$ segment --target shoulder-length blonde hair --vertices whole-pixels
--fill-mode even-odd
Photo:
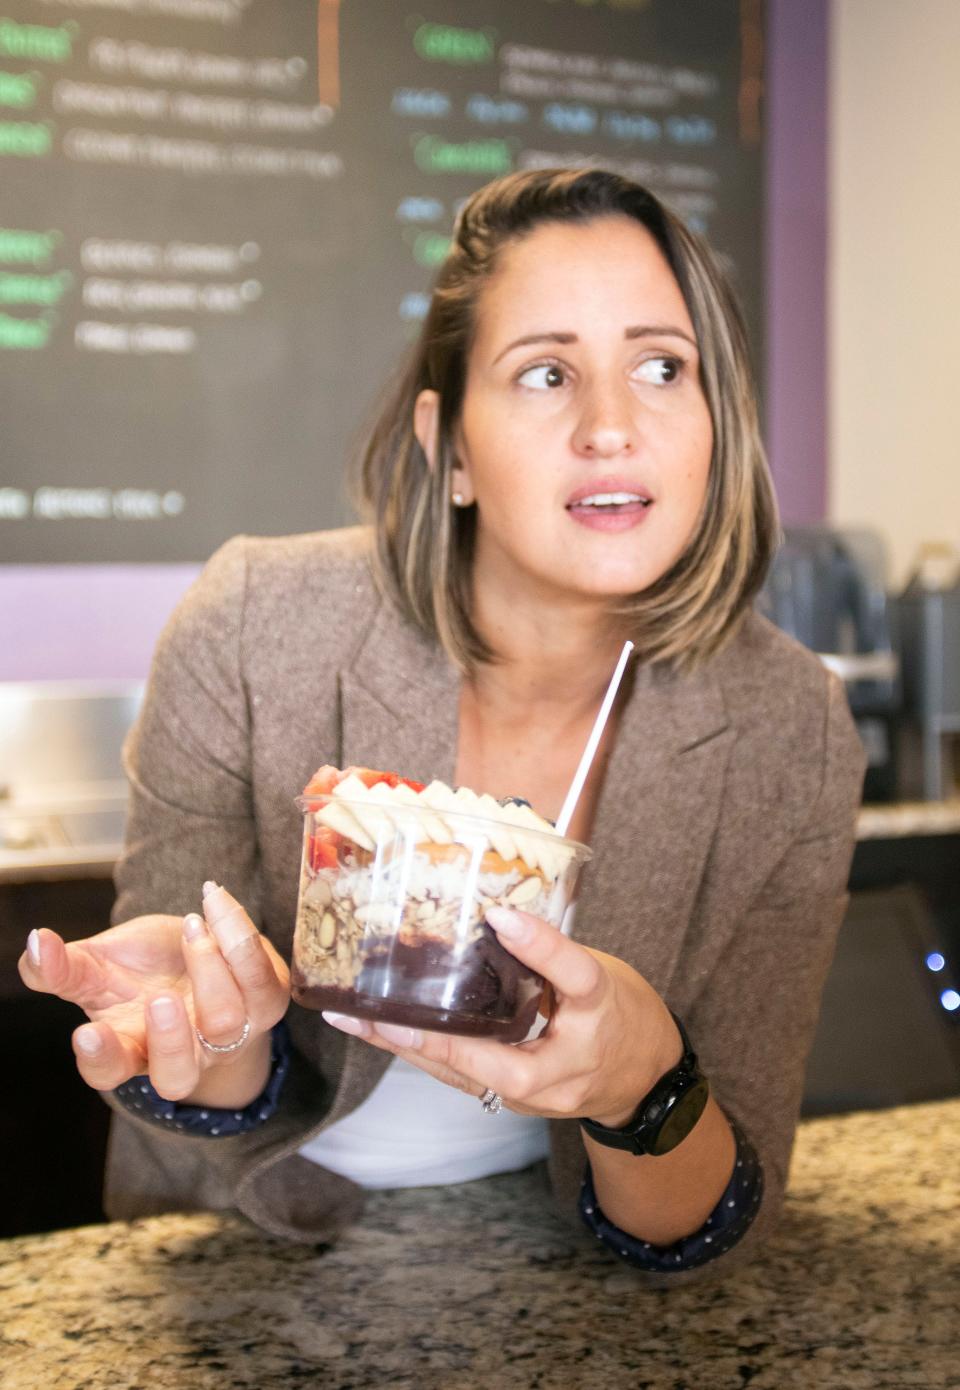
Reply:
[[[545,222],[587,222],[602,216],[625,215],[637,220],[654,238],[675,275],[692,320],[700,352],[701,382],[713,423],[713,449],[706,498],[699,524],[687,547],[667,573],[639,594],[611,601],[611,614],[636,643],[641,660],[691,666],[715,652],[729,639],[763,581],[778,535],[776,504],[761,441],[744,323],[730,284],[708,246],[646,189],[610,171],[591,168],[521,172],[503,177],[479,189],[464,204],[456,220],[451,247],[437,275],[423,327],[383,399],[379,413],[362,444],[356,460],[355,492],[361,513],[374,527],[377,577],[405,615],[440,644],[465,672],[498,657],[475,628],[471,615],[471,577],[477,509],[451,507],[451,472],[456,463],[453,439],[463,403],[468,357],[475,335],[479,303],[506,247]],[[440,397],[437,455],[431,470],[413,429],[415,400],[423,389],[434,389]]]

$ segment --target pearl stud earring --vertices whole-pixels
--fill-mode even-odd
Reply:
[[[461,492],[455,491],[452,495],[452,502],[455,507],[463,507],[465,504],[465,497]]]

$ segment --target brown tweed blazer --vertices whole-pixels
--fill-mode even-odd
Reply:
[[[632,963],[684,1019],[721,1106],[753,1140],[766,1170],[766,1191],[760,1214],[739,1249],[750,1248],[769,1228],[780,1206],[818,1002],[843,910],[864,759],[840,685],[813,656],[754,614],[722,654],[690,677],[641,668],[628,698],[595,821],[593,861],[581,885],[576,938]],[[125,748],[131,800],[126,849],[118,869],[115,922],[144,913],[194,911],[205,878],[221,881],[239,898],[283,953],[290,953],[298,880],[302,820],[293,800],[317,765],[355,763],[452,781],[456,749],[459,676],[440,650],[399,618],[371,581],[367,532],[355,529],[277,539],[236,538],[219,551],[179,607],[159,642],[142,714]],[[289,1020],[296,1053],[278,1115],[253,1134],[217,1140],[170,1135],[118,1112],[108,1163],[107,1210],[116,1219],[178,1209],[237,1207],[267,1231],[290,1240],[327,1241],[355,1217],[363,1199],[359,1188],[298,1156],[301,1144],[368,1096],[390,1057],[327,1026],[318,1013],[291,1006]],[[555,1199],[574,1224],[585,1157],[576,1121],[551,1122],[550,1179]]]

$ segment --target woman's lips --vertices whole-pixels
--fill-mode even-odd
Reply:
[[[574,521],[587,528],[605,532],[620,532],[629,530],[641,524],[653,504],[636,501],[608,507],[600,507],[593,505],[570,504],[566,510]]]
[[[576,523],[588,529],[609,533],[628,531],[640,525],[653,502],[647,486],[636,476],[610,474],[587,477],[567,499],[566,510]]]

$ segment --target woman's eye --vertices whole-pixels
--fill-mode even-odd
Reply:
[[[679,377],[682,364],[680,360],[674,357],[664,356],[650,358],[641,363],[637,372],[643,381],[657,385],[664,385],[672,383]]]
[[[548,363],[543,363],[528,368],[519,375],[518,380],[520,384],[535,390],[556,389],[564,384],[565,378],[564,370],[556,364]]]

